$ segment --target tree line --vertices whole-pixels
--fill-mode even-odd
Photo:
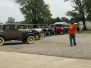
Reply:
[[[57,17],[55,18],[50,18],[50,20],[37,23],[40,24],[54,24],[56,22],[65,22],[70,23],[74,20],[72,19],[68,19],[67,17],[63,17],[59,18],[61,17]],[[35,24],[33,23],[29,23],[25,21],[20,21],[18,22],[14,20],[16,19],[12,17],[8,17],[8,21],[7,19],[6,23],[14,23],[27,24]],[[74,23],[77,23],[77,21],[74,21]]]

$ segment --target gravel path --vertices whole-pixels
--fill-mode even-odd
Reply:
[[[0,51],[6,51],[13,52],[28,53],[34,54],[45,55],[53,56],[62,57],[76,58],[87,59],[91,59],[91,34],[76,34],[76,36],[77,46],[70,47],[69,42],[69,35],[67,34],[63,34],[65,35],[58,35],[47,37],[44,38],[37,41],[36,40],[34,44],[24,44],[21,42],[19,42],[15,43],[17,42],[10,43],[12,42],[7,43],[7,41],[4,46],[0,46]]]

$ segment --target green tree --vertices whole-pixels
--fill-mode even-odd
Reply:
[[[59,17],[58,16],[55,20],[55,22],[61,22],[61,21]]]
[[[56,22],[56,18],[51,18],[48,22],[48,24],[54,24]]]
[[[8,19],[6,23],[15,23],[15,19],[11,17],[8,17]]]
[[[71,11],[69,11],[68,10],[67,15],[72,17],[75,18],[75,19],[83,22],[84,29],[87,29],[85,22],[85,18],[86,14],[85,13],[85,9],[84,0],[63,0],[66,1],[71,1],[73,5],[71,6],[75,9]]]
[[[56,22],[69,22],[69,19],[65,17],[60,18],[58,17],[56,18],[51,18],[48,22],[48,24],[54,24]]]
[[[38,24],[40,22],[44,21],[48,21],[51,16],[49,9],[49,6],[46,4],[45,3],[43,0],[16,0],[16,2],[20,4],[21,8],[20,6],[20,9],[25,18],[25,20],[27,23]]]
[[[85,4],[84,8],[85,7],[86,16],[86,20],[87,20],[91,21],[91,0],[84,0],[84,6]]]
[[[65,17],[62,17],[61,20],[63,22],[69,22],[69,19]]]

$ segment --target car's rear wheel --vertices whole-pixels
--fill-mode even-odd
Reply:
[[[47,35],[45,36],[50,36],[50,33],[48,32],[44,33]]]
[[[40,37],[43,38],[45,37],[45,34],[44,33],[40,33]]]
[[[0,37],[0,46],[4,44],[4,38],[2,37]]]
[[[55,32],[51,32],[51,36],[56,34],[55,33]]]
[[[60,34],[63,35],[65,33],[62,31],[60,31]]]
[[[37,34],[35,34],[35,39],[38,40],[40,39],[40,36]]]
[[[35,38],[33,36],[29,36],[27,37],[27,41],[29,44],[33,44],[35,42]]]

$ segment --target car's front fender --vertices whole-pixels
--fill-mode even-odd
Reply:
[[[26,38],[29,36],[35,36],[35,34],[33,33],[29,33],[23,37],[22,40],[28,39]]]

